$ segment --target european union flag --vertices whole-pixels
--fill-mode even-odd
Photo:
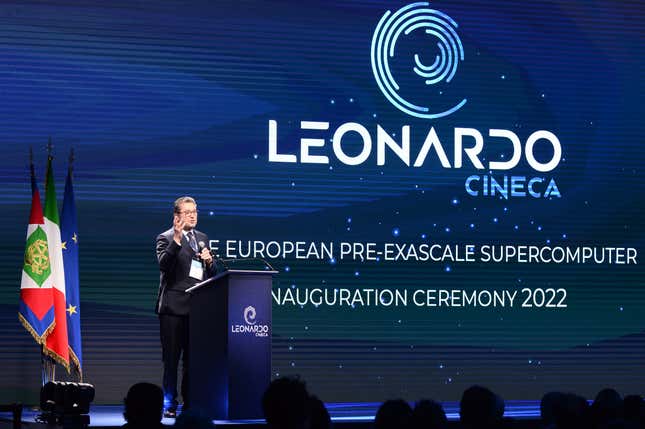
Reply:
[[[82,382],[82,358],[80,312],[78,244],[76,209],[72,183],[72,158],[70,155],[70,163],[65,188],[61,220],[61,237],[63,244],[63,257],[66,291],[66,312],[69,348],[70,352],[70,366],[78,372],[79,378]]]

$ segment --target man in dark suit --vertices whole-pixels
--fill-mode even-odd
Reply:
[[[173,227],[159,235],[156,240],[156,252],[160,270],[160,280],[156,311],[159,315],[163,365],[163,381],[165,416],[176,417],[177,402],[177,373],[180,356],[183,364],[181,393],[184,403],[184,409],[188,408],[188,374],[189,304],[190,296],[185,290],[213,275],[213,260],[208,247],[208,237],[202,232],[195,230],[198,212],[195,200],[187,196],[176,199],[174,206]]]

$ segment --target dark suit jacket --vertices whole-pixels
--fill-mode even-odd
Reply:
[[[173,238],[174,232],[172,228],[158,235],[156,242],[156,252],[160,270],[160,280],[157,300],[156,313],[162,314],[187,315],[189,311],[190,295],[184,291],[200,281],[190,278],[189,274],[194,252],[190,246],[186,237],[182,236],[181,246],[176,243]],[[197,243],[203,241],[208,249],[208,235],[194,229]],[[212,268],[205,270],[205,278],[212,276],[213,273]]]

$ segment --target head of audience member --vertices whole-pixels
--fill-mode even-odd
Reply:
[[[432,400],[421,400],[416,403],[412,413],[411,426],[412,429],[443,429],[447,424],[447,418],[444,410],[441,404]]]
[[[463,426],[470,429],[485,429],[500,426],[503,418],[504,410],[504,403],[503,399],[485,387],[475,385],[465,390],[460,401],[460,420]]]
[[[374,422],[374,429],[405,429],[410,427],[412,416],[412,409],[408,403],[400,398],[396,400],[389,400],[384,402],[377,411]]]
[[[614,423],[622,420],[623,416],[623,400],[619,393],[613,389],[607,388],[602,390],[597,394],[591,407],[591,413],[594,424],[598,427],[605,427]]]
[[[131,386],[124,401],[125,408],[124,411],[124,417],[129,428],[150,428],[159,427],[161,423],[163,408],[163,392],[161,388],[155,384],[142,382]]]
[[[559,429],[577,429],[583,427],[587,428],[590,424],[590,408],[586,399],[576,394],[566,394],[563,401],[562,406],[558,408],[557,423],[556,427]]]
[[[320,399],[315,396],[310,396],[310,410],[309,429],[331,429],[331,419],[329,414],[324,404]]]
[[[308,427],[309,410],[311,405],[309,396],[304,382],[297,377],[284,377],[272,381],[263,395],[262,402],[262,408],[268,426],[273,429],[302,429]]]
[[[561,392],[548,392],[542,397],[540,405],[541,421],[546,428],[555,427],[558,420],[562,412],[562,409],[566,400],[566,394]]]

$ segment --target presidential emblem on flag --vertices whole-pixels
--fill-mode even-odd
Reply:
[[[51,273],[46,233],[38,226],[35,231],[27,238],[27,246],[25,254],[25,261],[23,269],[40,287]]]

